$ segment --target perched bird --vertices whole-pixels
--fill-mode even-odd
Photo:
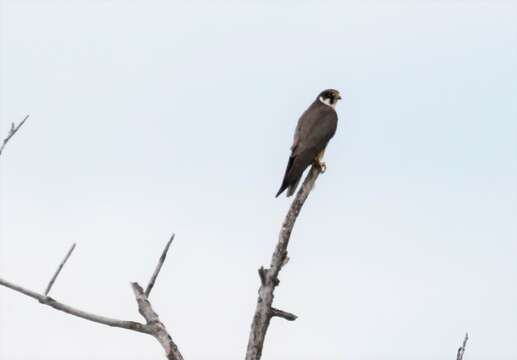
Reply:
[[[287,189],[287,197],[291,196],[295,191],[305,169],[315,162],[323,173],[326,169],[326,166],[322,159],[326,147],[330,139],[334,136],[337,126],[338,117],[334,107],[341,98],[339,91],[332,89],[328,89],[321,92],[315,100],[303,114],[298,121],[294,136],[293,144],[291,147],[291,152],[282,183],[276,197]]]

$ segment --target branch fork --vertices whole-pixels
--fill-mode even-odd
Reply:
[[[129,321],[110,318],[94,314],[69,306],[54,299],[48,295],[64,266],[75,248],[75,243],[71,247],[57,269],[46,288],[45,292],[42,294],[29,290],[0,278],[0,285],[4,286],[18,292],[35,299],[40,303],[51,307],[55,309],[86,320],[113,327],[117,327],[150,335],[157,339],[165,351],[166,358],[170,360],[184,360],[178,348],[172,339],[165,326],[160,320],[158,315],[154,310],[149,300],[149,296],[164,262],[170,246],[174,238],[173,234],[164,249],[160,258],[157,266],[145,290],[136,282],[130,283],[138,306],[138,311],[146,321],[145,324],[133,321]]]

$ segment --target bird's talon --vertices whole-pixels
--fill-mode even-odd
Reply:
[[[325,163],[323,162],[319,162],[318,165],[319,168],[321,173],[324,173],[326,171],[327,167]]]

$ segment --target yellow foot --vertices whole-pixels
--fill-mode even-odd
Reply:
[[[325,173],[325,172],[327,168],[326,163],[324,162],[319,161],[318,160],[317,165],[319,168],[321,173]]]

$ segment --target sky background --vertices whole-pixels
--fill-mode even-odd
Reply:
[[[0,1],[0,135],[6,136],[11,122],[32,116],[6,148],[0,160],[0,277],[41,292],[72,242],[78,245],[50,295],[78,308],[116,318],[141,320],[128,282],[146,283],[170,234],[177,236],[150,300],[187,359],[243,359],[259,285],[257,267],[268,264],[290,200],[274,198],[286,165],[296,120],[321,90],[331,87],[341,90],[338,131],[326,151],[327,172],[320,177],[299,217],[288,248],[291,260],[281,273],[274,305],[300,316],[295,323],[272,319],[262,358],[272,360],[453,360],[466,330],[471,334],[464,360],[515,360],[517,356],[517,21],[517,1],[188,1]],[[8,289],[0,287],[0,359],[9,360],[161,359],[164,353],[153,338],[88,322],[56,311]]]

